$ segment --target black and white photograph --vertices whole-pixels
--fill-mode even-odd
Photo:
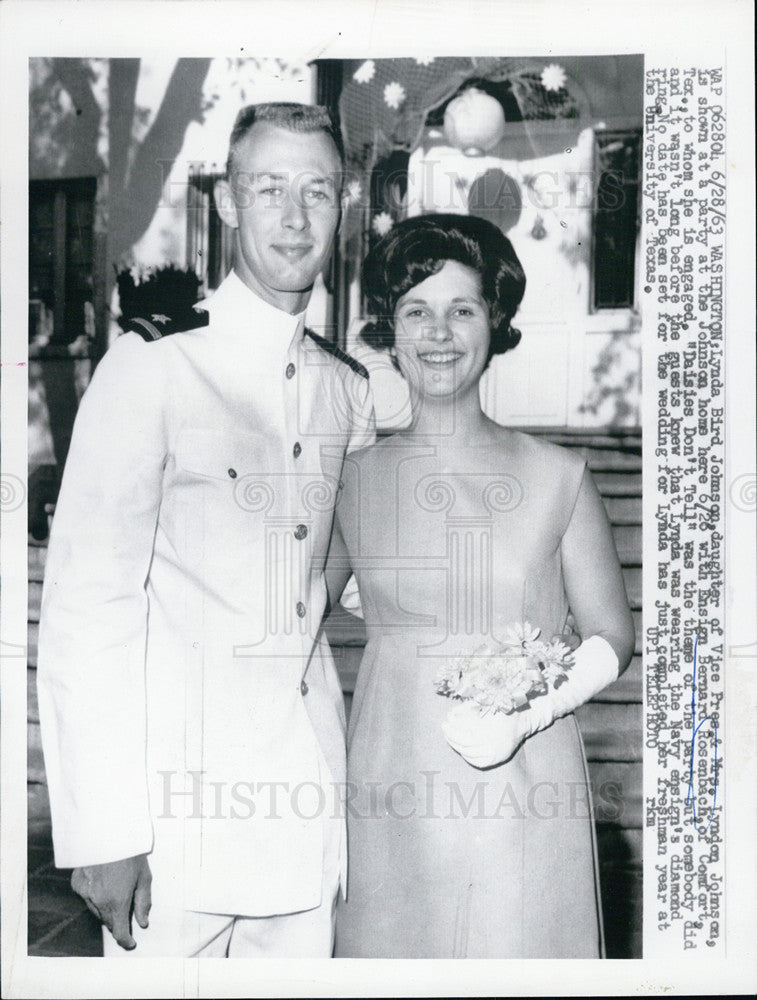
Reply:
[[[437,48],[428,4],[406,14],[358,5],[344,35],[307,12],[318,39],[286,27],[305,4],[218,4],[240,32],[244,7],[265,29],[202,47],[201,37],[113,40],[131,11],[182,12],[197,29],[213,20],[198,4],[114,4],[101,47],[71,43],[71,28],[14,59],[15,169],[4,155],[3,358],[3,946],[8,996],[158,995],[444,995],[534,995],[556,976],[566,991],[647,992],[692,986],[703,957],[734,987],[754,980],[753,862],[745,862],[754,825],[753,759],[729,769],[753,744],[754,683],[735,686],[754,660],[753,566],[753,419],[731,435],[733,408],[755,394],[742,308],[730,310],[728,270],[754,284],[754,271],[729,248],[731,195],[754,164],[727,138],[731,94],[722,42],[692,57],[610,31],[600,48],[524,15],[523,41],[511,30],[479,37],[459,6],[442,5]],[[14,931],[8,934],[9,885],[22,885]],[[715,8],[748,26],[746,5],[719,3]],[[506,10],[482,4],[483,22],[506,26]],[[20,253],[8,254],[8,233],[18,232]]]

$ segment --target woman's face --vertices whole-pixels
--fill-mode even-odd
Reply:
[[[486,365],[490,342],[489,308],[482,295],[479,275],[472,269],[456,261],[446,261],[440,270],[412,288],[398,300],[395,310],[395,347],[398,364],[412,391],[433,397],[458,396],[477,386]]]

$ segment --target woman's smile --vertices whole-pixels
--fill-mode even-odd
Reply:
[[[418,356],[424,362],[436,366],[443,366],[452,365],[463,356],[463,352],[454,350],[441,351],[437,350],[427,351],[419,351]]]

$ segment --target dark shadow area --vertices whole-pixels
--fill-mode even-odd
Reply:
[[[606,944],[606,958],[611,959],[629,959],[642,957],[643,941],[642,911],[642,888],[643,874],[641,864],[635,859],[628,837],[628,831],[613,823],[600,823],[597,827],[601,893]]]
[[[28,839],[28,929],[27,946],[29,956],[48,957],[102,957],[102,939],[100,923],[70,887],[71,871],[64,869],[55,869],[53,859],[53,850],[49,824],[37,821],[30,824]]]

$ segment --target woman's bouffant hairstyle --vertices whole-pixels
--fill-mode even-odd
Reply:
[[[430,214],[407,219],[397,224],[371,249],[363,264],[363,288],[367,298],[368,311],[375,319],[364,326],[360,336],[369,345],[378,349],[391,349],[394,345],[394,314],[398,300],[411,289],[441,269],[446,261],[456,261],[474,270],[480,277],[482,294],[489,308],[491,336],[488,363],[493,355],[503,353],[515,347],[522,337],[510,324],[523,298],[526,282],[524,271],[510,241],[496,226],[481,218],[454,214]]]

